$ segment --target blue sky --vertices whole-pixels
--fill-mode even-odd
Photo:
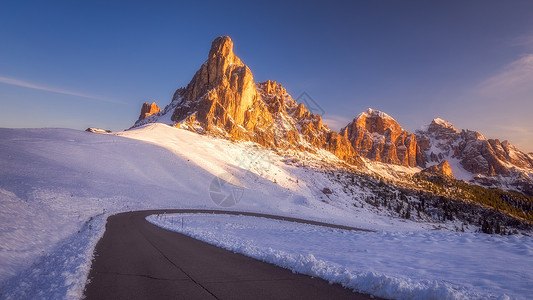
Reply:
[[[166,1],[3,1],[0,16],[0,99],[2,106],[1,127],[64,127],[84,129],[90,126],[116,130],[128,129],[139,116],[141,103],[154,100],[162,107],[168,104],[176,88],[186,85],[206,58],[212,40],[219,35],[229,35],[234,41],[236,54],[251,68],[256,82],[271,79],[283,84],[294,97],[305,91],[323,108],[325,123],[336,129],[344,125],[368,107],[384,111],[393,117],[407,130],[412,131],[438,117],[448,120],[459,129],[466,128],[479,131],[489,138],[507,139],[527,152],[533,151],[533,1],[396,1],[266,2],[196,1],[192,4]]]

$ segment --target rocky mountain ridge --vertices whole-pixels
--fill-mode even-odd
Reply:
[[[477,131],[465,130],[459,131],[450,123],[441,119],[434,119],[427,127],[415,132],[422,155],[422,160],[429,164],[437,164],[445,160],[457,162],[455,168],[466,174],[461,179],[486,186],[517,190],[529,194],[533,194],[533,160],[531,156],[521,151],[507,141],[501,142],[497,139],[488,139]]]
[[[202,65],[186,88],[178,89],[175,93],[171,104],[161,113],[152,118],[138,120],[133,127],[159,120],[164,115],[172,114],[170,120],[179,126],[197,132],[220,136],[234,140],[252,141],[269,148],[285,150],[289,149],[314,152],[318,149],[324,149],[351,164],[357,165],[363,162],[347,139],[323,124],[321,117],[308,111],[303,103],[297,104],[281,85],[273,81],[255,84],[250,70],[233,52],[233,44],[230,37],[217,37],[213,42],[206,62]]]
[[[233,43],[228,36],[216,38],[212,43],[207,59],[201,66],[187,86],[176,91],[170,104],[160,111],[156,104],[144,103],[141,114],[134,127],[153,122],[172,124],[198,133],[218,136],[232,140],[252,141],[270,149],[315,152],[325,149],[350,164],[357,166],[364,164],[364,158],[382,163],[422,169],[447,162],[457,178],[485,186],[516,190],[533,195],[533,156],[521,151],[507,141],[487,139],[478,132],[466,130],[459,132],[452,124],[441,119],[434,119],[429,125],[413,134],[405,130],[390,116],[382,112],[370,109],[360,114],[337,133],[323,124],[321,116],[310,112],[303,103],[298,103],[290,96],[282,85],[271,80],[255,84],[252,71],[233,52]]]

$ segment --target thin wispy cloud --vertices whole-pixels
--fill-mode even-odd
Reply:
[[[61,94],[68,95],[90,99],[107,102],[125,104],[124,102],[112,99],[105,98],[97,96],[80,93],[78,92],[61,89],[39,85],[17,79],[0,76],[0,83],[16,86],[32,89]]]
[[[507,65],[500,73],[493,76],[484,81],[480,86],[480,92],[488,95],[505,96],[510,96],[520,94],[527,95],[527,94],[531,95],[529,92],[533,91],[533,54],[527,54]]]
[[[471,115],[476,116],[482,116],[479,122],[489,129],[492,136],[502,139],[508,139],[520,148],[530,152],[533,148],[533,132],[526,128],[533,128],[533,122],[529,113],[533,110],[533,54],[529,53],[524,55],[508,64],[498,72],[489,77],[480,84],[474,91],[472,103],[477,104],[471,108]],[[505,129],[501,126],[507,126]]]
[[[530,33],[521,35],[513,39],[511,42],[512,45],[522,47],[525,49],[533,50],[533,32]]]

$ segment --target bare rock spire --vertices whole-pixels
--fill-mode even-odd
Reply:
[[[145,102],[142,107],[141,110],[141,112],[138,120],[142,120],[150,116],[159,112],[160,112],[160,108],[158,106],[155,102],[151,103]]]
[[[170,113],[172,121],[181,127],[197,132],[220,136],[233,140],[248,140],[276,150],[295,149],[314,152],[318,149],[324,149],[352,164],[361,164],[362,161],[347,139],[323,125],[321,117],[308,111],[303,104],[297,104],[280,84],[270,81],[256,85],[251,70],[233,53],[233,43],[229,37],[223,36],[215,39],[212,43],[206,60],[195,74],[186,88],[179,89],[175,92],[172,102],[167,106],[162,114]],[[137,121],[136,126],[144,123]],[[148,122],[155,121],[149,118]]]

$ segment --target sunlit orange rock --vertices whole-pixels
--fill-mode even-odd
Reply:
[[[345,128],[341,129],[341,134],[349,140],[356,151],[362,156],[375,161],[413,167],[421,164],[420,157],[420,150],[417,144],[416,136],[403,129],[393,118],[386,114],[376,110],[369,109],[360,114],[350,123]]]
[[[273,81],[268,81],[255,85],[250,69],[233,53],[233,44],[230,37],[217,37],[213,42],[206,62],[202,65],[186,88],[176,91],[172,102],[176,105],[171,119],[189,129],[197,132],[220,136],[235,140],[249,140],[270,148],[280,150],[291,149],[306,150],[312,152],[317,148],[328,150],[340,158],[357,165],[362,161],[347,139],[323,125],[321,117],[308,111],[303,104],[297,104],[281,85]]]
[[[142,120],[150,116],[159,112],[160,112],[160,109],[155,102],[151,103],[145,102],[142,107],[141,109],[141,113],[138,120]]]
[[[448,162],[448,161],[445,160],[440,163],[436,165],[431,166],[421,171],[423,173],[434,175],[441,176],[441,177],[454,178],[452,170]]]

